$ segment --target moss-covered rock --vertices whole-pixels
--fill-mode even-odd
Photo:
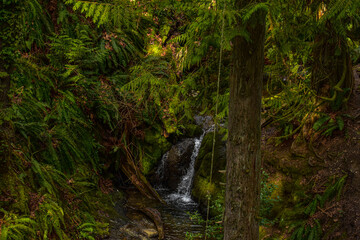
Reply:
[[[145,143],[143,144],[144,148],[144,154],[141,159],[142,169],[144,175],[148,175],[154,168],[157,164],[162,155],[166,152],[171,148],[171,143],[167,141],[167,139],[160,133],[161,132],[148,130],[145,134]]]
[[[185,126],[184,135],[186,137],[193,138],[201,135],[203,131],[201,127],[199,125],[193,124],[188,124]]]
[[[226,165],[226,142],[222,140],[223,136],[219,134],[216,134],[216,142],[214,154],[213,171],[212,181],[210,183],[210,175],[212,152],[213,132],[209,132],[204,136],[195,165],[195,173],[192,194],[196,201],[199,202],[201,211],[205,212],[207,205],[207,195],[210,194],[212,199],[218,199],[223,192],[223,187],[220,183],[224,183],[226,177],[224,173],[220,173],[219,170],[224,170]],[[209,213],[213,216],[219,214],[213,210]]]
[[[144,175],[148,175],[151,171],[156,166],[159,159],[161,158],[162,152],[161,150],[156,148],[152,146],[146,146],[145,148],[147,153],[141,158],[142,170],[142,171]]]

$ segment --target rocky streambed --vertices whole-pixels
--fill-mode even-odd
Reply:
[[[157,202],[159,201],[147,199],[135,189],[125,191],[127,196],[126,201],[117,203],[116,209],[120,215],[115,218],[112,221],[109,240],[121,240],[119,239],[136,240],[161,239],[161,235],[163,234],[165,240],[184,240],[187,233],[203,233],[204,229],[204,226],[200,225],[195,221],[191,219],[189,213],[197,210],[197,206],[194,204],[184,204],[176,205],[172,203],[164,204]],[[161,216],[161,222],[160,224],[163,230],[159,231],[158,226],[154,222],[153,216],[149,216],[149,211],[153,211],[154,215]],[[158,191],[163,195],[168,195],[168,192]]]

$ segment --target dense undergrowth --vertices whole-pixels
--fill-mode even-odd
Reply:
[[[98,28],[87,17],[92,16],[95,23],[97,11],[92,15],[91,8],[83,6],[82,11],[89,10],[86,15],[74,11],[62,1],[45,3],[34,0],[22,5],[16,1],[3,2],[1,11],[6,15],[1,15],[2,26],[9,26],[2,34],[10,36],[9,42],[19,39],[17,45],[8,44],[2,51],[3,61],[9,64],[3,73],[11,76],[11,88],[8,93],[11,103],[1,111],[2,137],[1,147],[0,216],[1,239],[91,239],[108,233],[107,217],[111,210],[111,199],[112,183],[108,176],[118,174],[123,156],[130,152],[134,155],[148,154],[137,148],[138,144],[135,139],[142,140],[146,129],[152,129],[159,134],[165,125],[171,133],[171,125],[176,123],[167,123],[176,113],[165,113],[167,108],[161,104],[172,104],[164,94],[155,95],[154,91],[147,91],[149,86],[166,88],[171,84],[172,72],[168,67],[169,63],[159,57],[145,56],[145,40],[141,35],[151,23],[132,9],[131,5],[124,6],[118,3],[117,14],[111,16],[120,16],[121,11],[128,13],[127,17],[112,20],[101,17]],[[146,66],[159,62],[158,69],[153,68],[148,72]],[[143,86],[144,92],[134,90],[146,81],[148,86]],[[13,36],[13,25],[17,26],[20,32]],[[13,48],[17,49],[9,56],[4,55]],[[151,99],[156,100],[149,105]],[[165,114],[170,116],[162,119]],[[161,81],[164,77],[167,81]]]
[[[124,163],[131,165],[139,179],[153,172],[157,162],[173,143],[187,131],[195,113],[213,114],[215,109],[217,72],[220,43],[223,2],[170,1],[79,1],[5,0],[0,3],[1,50],[0,75],[2,83],[0,122],[0,239],[95,239],[108,233],[108,218],[112,211],[113,181],[128,168],[122,168]],[[320,85],[314,79],[314,59],[319,56],[326,58],[327,54],[318,54],[316,47],[325,43],[317,36],[326,28],[332,30],[332,40],[340,46],[335,55],[347,59],[349,64],[359,62],[358,38],[354,37],[359,28],[357,1],[353,1],[339,10],[335,10],[339,3],[331,6],[321,22],[316,16],[323,6],[315,1],[307,6],[302,0],[285,6],[280,0],[258,6],[251,6],[241,13],[234,12],[229,1],[224,14],[225,22],[223,48],[226,55],[220,65],[223,69],[221,76],[218,119],[226,125],[229,94],[228,83],[231,40],[236,35],[246,35],[246,31],[238,33],[231,30],[239,13],[244,20],[249,20],[252,12],[261,8],[268,9],[268,32],[266,44],[266,75],[263,102],[264,127],[271,124],[282,132],[273,140],[278,144],[300,132],[308,140],[317,130],[327,137],[344,127],[342,117],[335,112],[346,103],[352,84],[326,84],[321,78]],[[326,190],[323,196],[309,197],[304,215],[312,216],[314,206],[339,193],[345,179]],[[293,239],[315,234],[303,220],[290,226],[295,228]],[[270,197],[264,206],[268,216],[273,203]],[[218,216],[213,219],[215,232],[220,220]],[[219,199],[214,205],[221,211],[222,203]],[[340,72],[346,76],[347,64]],[[271,224],[272,220],[264,218],[264,224]],[[328,90],[319,91],[314,84]],[[6,88],[6,80],[12,85]],[[264,193],[267,197],[273,190]]]

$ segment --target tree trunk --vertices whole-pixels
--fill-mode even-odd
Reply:
[[[230,94],[227,151],[226,190],[225,206],[224,235],[224,240],[258,240],[259,236],[258,213],[259,215],[261,166],[260,143],[261,134],[260,121],[262,83],[263,79],[264,52],[265,22],[266,11],[260,10],[255,12],[249,21],[247,28],[251,41],[239,36],[234,39],[232,66],[232,70],[230,78]],[[249,1],[237,1],[237,5],[238,9],[245,6]]]

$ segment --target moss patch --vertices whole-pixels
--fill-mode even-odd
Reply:
[[[198,177],[193,192],[201,199],[205,199],[207,196],[209,194],[213,196],[216,194],[217,187],[215,183],[211,183],[210,184],[209,179],[200,177]]]
[[[210,184],[210,173],[211,165],[212,151],[213,131],[205,135],[200,148],[198,156],[196,160],[195,167],[195,172],[193,188],[192,193],[193,197],[199,202],[201,209],[205,209],[207,205],[207,195],[210,194],[212,200],[220,198],[223,191],[223,186],[220,184],[225,182],[225,174],[219,172],[219,170],[224,170],[226,165],[226,143],[222,139],[222,135],[218,134],[216,136],[216,143],[214,155],[213,176]],[[213,216],[219,214],[212,209],[210,213]]]
[[[201,127],[195,124],[189,124],[185,126],[184,135],[187,137],[192,138],[198,136],[200,136],[201,135],[203,130],[202,129]]]
[[[167,140],[160,132],[156,131],[149,131],[151,130],[145,132],[144,154],[141,159],[142,169],[144,175],[148,175],[154,168],[157,164],[163,154],[170,149],[172,145]]]

